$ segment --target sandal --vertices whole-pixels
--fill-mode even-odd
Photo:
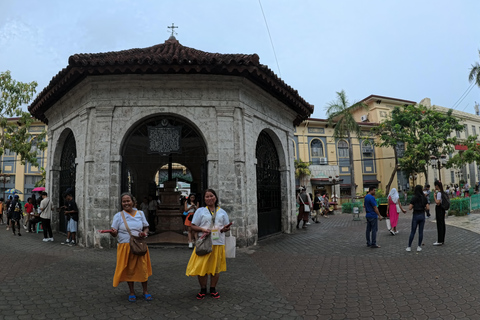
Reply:
[[[212,292],[210,293],[212,298],[216,299],[220,298],[219,292]]]
[[[148,302],[153,300],[152,295],[150,294],[144,294],[143,296],[146,301],[148,301]]]
[[[206,294],[199,292],[201,293],[198,293],[196,297],[198,299],[196,300],[201,300],[205,298]]]
[[[129,295],[128,297],[128,301],[131,302],[136,302],[136,295]]]

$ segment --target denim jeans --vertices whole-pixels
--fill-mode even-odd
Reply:
[[[411,247],[416,231],[418,225],[419,231],[418,246],[422,246],[423,236],[423,231],[425,223],[425,215],[424,213],[420,214],[416,214],[414,213],[412,219],[411,230],[411,234],[410,234],[408,247]]]
[[[369,246],[373,245],[372,246],[376,245],[376,236],[378,228],[378,219],[376,218],[366,218],[367,220],[366,237],[367,245]],[[371,237],[370,235],[371,233]]]

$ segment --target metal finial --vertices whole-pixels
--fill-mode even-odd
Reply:
[[[174,35],[179,34],[174,31],[175,28],[178,28],[178,26],[174,26],[174,23],[172,23],[172,26],[167,26],[167,28],[171,29],[171,37],[174,37]]]

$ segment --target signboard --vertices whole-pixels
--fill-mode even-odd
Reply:
[[[153,154],[168,155],[172,153],[180,153],[181,149],[181,126],[169,126],[168,121],[164,122],[160,125],[154,126],[148,126],[148,154]]]

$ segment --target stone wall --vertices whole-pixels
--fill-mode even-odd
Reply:
[[[150,116],[163,114],[177,116],[190,122],[202,135],[207,147],[208,177],[209,187],[217,190],[221,205],[228,213],[234,224],[232,229],[240,246],[254,245],[257,240],[256,166],[255,149],[259,133],[266,130],[272,138],[277,148],[281,166],[282,222],[284,232],[291,232],[295,221],[293,146],[293,121],[296,115],[293,111],[246,79],[228,76],[188,75],[124,75],[89,77],[84,80],[46,112],[49,123],[48,130],[50,145],[47,187],[56,206],[59,202],[57,182],[61,151],[64,140],[70,129],[75,136],[77,148],[76,199],[80,212],[79,242],[83,245],[100,247],[113,245],[115,240],[100,234],[96,230],[109,228],[114,214],[119,210],[119,199],[121,182],[121,148],[130,130]]]

